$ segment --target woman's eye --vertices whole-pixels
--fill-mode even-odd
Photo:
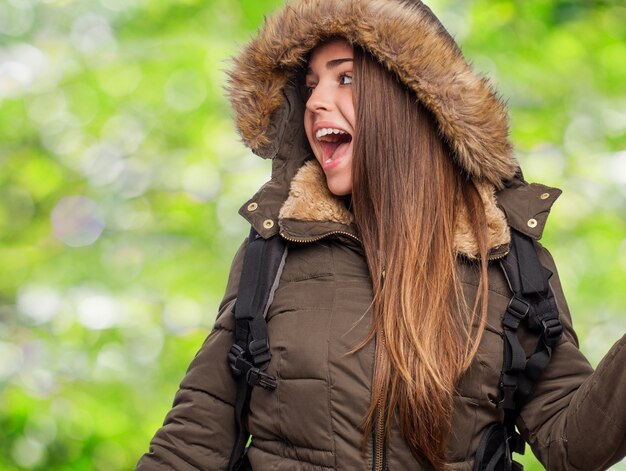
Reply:
[[[351,84],[352,82],[352,76],[347,74],[342,74],[340,77],[340,84],[345,85]]]
[[[305,85],[304,90],[306,97],[310,97],[312,94],[315,88],[315,85]]]

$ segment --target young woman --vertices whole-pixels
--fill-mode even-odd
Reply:
[[[481,440],[489,426],[503,421],[501,378],[505,334],[502,319],[513,294],[498,262],[509,253],[512,229],[530,237],[541,264],[553,273],[549,281],[564,331],[546,367],[520,413],[516,427],[548,470],[601,470],[626,455],[626,348],[626,338],[620,339],[595,372],[580,352],[552,257],[538,244],[550,209],[561,190],[524,182],[508,138],[507,112],[487,81],[472,72],[455,43],[425,4],[409,0],[296,0],[266,22],[262,31],[235,60],[229,91],[241,137],[256,154],[274,159],[272,178],[240,211],[264,239],[278,234],[288,242],[288,256],[266,318],[272,357],[266,373],[278,379],[275,391],[253,387],[246,428],[253,437],[246,455],[253,470],[473,469]],[[246,247],[245,242],[236,256],[215,327],[188,370],[172,408],[137,469],[144,470],[227,469],[235,437],[235,383],[226,358],[234,339],[233,309]],[[523,349],[530,355],[538,338],[524,326],[517,332]]]

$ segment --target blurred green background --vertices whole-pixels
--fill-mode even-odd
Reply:
[[[234,251],[248,230],[236,210],[269,177],[269,163],[255,157],[239,142],[222,89],[228,62],[280,0],[0,0],[0,470],[131,470],[166,414],[184,371],[212,325]],[[564,192],[554,209],[543,240],[556,259],[584,351],[595,365],[626,329],[626,6],[619,0],[434,0],[427,2],[459,42],[476,69],[490,76],[511,109],[512,136],[527,179],[562,188]],[[526,456],[527,470],[543,469]]]

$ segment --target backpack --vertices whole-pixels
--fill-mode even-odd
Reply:
[[[500,378],[501,397],[497,406],[504,411],[504,421],[491,423],[483,433],[475,457],[474,471],[523,471],[523,466],[512,459],[512,452],[524,454],[526,444],[514,427],[522,407],[526,403],[541,375],[549,363],[553,349],[561,338],[562,328],[554,296],[548,282],[553,273],[540,263],[531,238],[512,228],[510,250],[500,264],[513,295],[503,316],[504,357]],[[235,323],[235,342],[228,353],[228,360],[237,384],[237,391],[235,407],[236,437],[229,464],[228,471],[242,471],[251,470],[247,457],[247,444],[249,435],[245,427],[252,387],[259,386],[271,391],[277,387],[276,378],[265,373],[271,358],[267,327],[265,318],[279,282],[287,254],[287,242],[277,234],[265,240],[252,227],[245,255],[234,311]],[[539,337],[533,354],[527,356],[517,337],[517,330],[523,321]]]

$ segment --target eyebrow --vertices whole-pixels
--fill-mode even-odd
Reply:
[[[354,58],[341,58],[337,59],[331,60],[326,63],[326,70],[330,70],[345,62],[352,62]],[[309,75],[314,74],[313,70],[312,70],[309,66],[306,71],[306,75]]]

